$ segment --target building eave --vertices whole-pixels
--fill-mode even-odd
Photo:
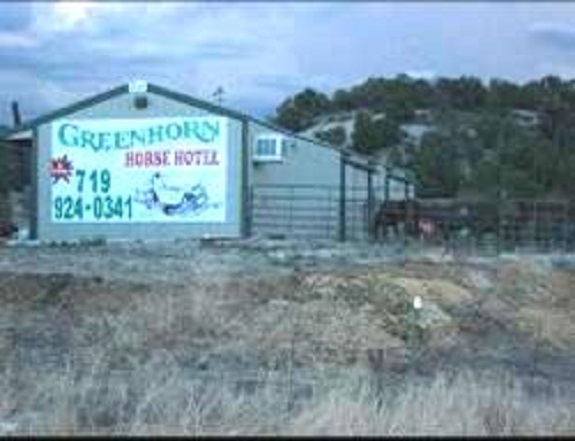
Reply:
[[[33,137],[33,132],[32,128],[27,130],[23,130],[17,131],[7,135],[3,133],[2,139],[6,141],[14,141],[31,140]]]
[[[96,95],[92,96],[46,114],[40,116],[11,129],[1,135],[3,139],[7,140],[23,132],[27,132],[32,130],[43,124],[47,123],[53,120],[64,117],[103,102],[120,95],[128,92],[128,85],[126,84]]]

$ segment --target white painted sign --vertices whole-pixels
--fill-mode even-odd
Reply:
[[[226,215],[228,120],[221,117],[176,117],[172,118],[75,120],[60,120],[52,124],[52,138],[51,161],[46,167],[51,179],[51,218],[53,222],[80,223],[177,222],[225,222]]]

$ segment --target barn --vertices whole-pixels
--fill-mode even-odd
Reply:
[[[0,136],[9,183],[5,213],[30,239],[48,242],[101,239],[118,240],[196,238],[237,238],[254,236],[313,237],[344,240],[368,238],[368,221],[378,201],[414,197],[413,180],[407,171],[393,169],[357,152],[337,148],[285,130],[258,118],[143,81],[134,81],[23,123],[18,123]]]

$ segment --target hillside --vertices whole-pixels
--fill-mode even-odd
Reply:
[[[344,112],[332,113],[325,115],[321,115],[315,118],[312,126],[300,132],[303,136],[333,143],[338,147],[352,149],[354,148],[354,139],[355,121],[358,111],[352,111],[350,112]],[[417,147],[420,146],[425,134],[437,129],[437,126],[430,121],[429,117],[426,118],[416,117],[422,115],[428,115],[430,111],[424,110],[417,110],[415,119],[398,126],[402,133],[402,138],[398,145],[400,148],[412,145]],[[389,149],[382,148],[372,152],[371,153],[377,157],[384,163],[391,161],[388,157]],[[385,112],[376,113],[370,114],[373,121],[378,121],[385,118]],[[396,166],[402,164],[391,164]]]
[[[280,125],[341,147],[349,147],[385,158],[391,164],[413,169],[420,185],[420,195],[450,197],[480,193],[487,197],[551,197],[570,198],[575,189],[569,174],[575,164],[575,81],[566,81],[550,76],[520,85],[496,79],[486,84],[473,77],[441,78],[432,82],[401,75],[393,79],[372,78],[347,90],[338,90],[330,96],[311,89],[306,89],[285,100],[277,109],[274,121]]]

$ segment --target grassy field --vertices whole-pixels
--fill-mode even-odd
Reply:
[[[575,271],[569,266],[534,258],[440,259],[419,255],[395,257],[363,248],[295,248],[239,246],[209,247],[186,243],[173,245],[0,248],[0,371],[0,434],[191,434],[490,435],[494,434],[569,435],[575,434]],[[411,306],[414,295],[423,298],[423,309],[417,316]]]

